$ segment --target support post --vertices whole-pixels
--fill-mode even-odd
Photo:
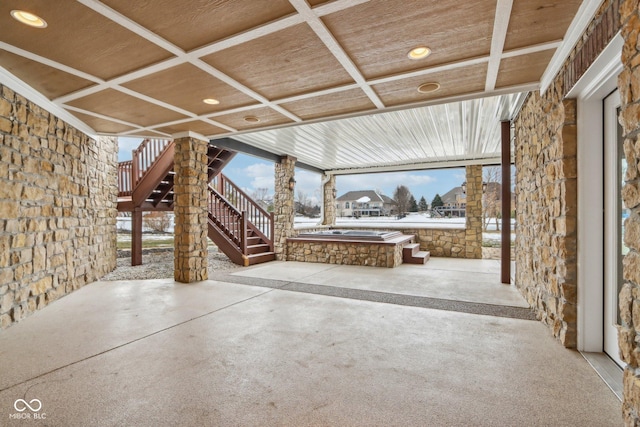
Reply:
[[[132,212],[131,248],[131,265],[133,266],[142,265],[142,213],[141,209],[137,208]]]
[[[275,164],[275,188],[274,209],[275,213],[274,218],[274,250],[277,260],[286,260],[287,256],[286,250],[287,238],[294,235],[294,226],[295,204],[294,200],[295,188],[295,168],[296,158],[289,156],[283,156],[280,160],[280,162]]]
[[[207,152],[208,142],[204,139],[196,138],[189,135],[175,139],[175,154],[174,158],[175,184],[174,188],[175,196],[174,212],[175,216],[174,241],[174,279],[179,282],[190,283],[208,279],[208,253],[207,248],[208,214],[208,197]]]
[[[502,175],[501,198],[502,202],[501,207],[502,224],[501,241],[501,283],[506,284],[511,284],[511,220],[511,164],[510,121],[501,121],[501,177]]]
[[[336,179],[335,175],[325,175],[323,182],[326,182],[323,186],[323,214],[322,225],[328,225],[330,226],[335,225],[336,219]]]

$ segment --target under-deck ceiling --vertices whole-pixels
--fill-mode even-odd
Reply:
[[[311,134],[327,127],[318,123],[331,119],[362,116],[384,112],[379,120],[389,120],[400,110],[537,90],[544,73],[549,71],[578,16],[592,14],[599,1],[557,0],[222,0],[77,0],[3,0],[0,4],[0,78],[14,77],[52,102],[55,107],[70,116],[87,132],[124,136],[166,137],[189,130],[210,138],[233,137],[266,149],[273,148],[250,133],[255,131],[287,129],[282,137],[291,139],[280,147],[322,169],[353,168],[378,164],[395,164],[379,152],[364,153],[347,139],[336,144],[336,155],[319,152]],[[461,147],[479,148],[478,140],[457,141],[441,139],[443,158],[467,158],[475,153],[460,153]],[[45,29],[30,28],[14,20],[9,13],[16,8],[36,14],[48,22]],[[388,148],[404,155],[426,161],[438,151],[433,147],[404,147],[400,143]],[[404,125],[422,126],[421,116],[435,113],[417,111],[414,119],[381,125],[379,133]],[[418,46],[427,46],[432,53],[424,59],[410,60],[407,52]],[[441,131],[419,128],[395,130],[399,133],[427,134]],[[436,82],[440,89],[426,93],[418,92],[419,85]],[[512,96],[493,102],[476,102],[478,106],[505,102],[520,99]],[[366,121],[356,120],[352,123],[371,133]],[[309,124],[314,127],[298,131],[289,127]],[[215,105],[202,102],[208,97],[219,101]],[[356,129],[344,133],[352,138]]]

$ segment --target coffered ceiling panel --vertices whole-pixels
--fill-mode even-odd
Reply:
[[[78,2],[71,0],[31,0],[27,2],[19,0],[3,0],[0,4],[0,28],[2,28],[0,39],[4,42],[56,62],[71,66],[80,71],[88,73],[102,79],[109,79],[171,57],[169,53],[113,21],[94,12]],[[47,27],[43,29],[30,28],[11,18],[10,11],[24,9],[35,11],[45,11]]]
[[[291,123],[292,120],[272,109],[263,107],[224,115],[219,115],[211,117],[211,120],[236,129],[241,130],[254,129]]]
[[[496,4],[495,0],[460,1],[456,0],[387,0],[370,2],[329,15],[323,19],[329,29],[356,64],[366,78],[374,78],[423,68],[448,62],[489,54]],[[428,46],[432,51],[430,56],[421,60],[412,60],[408,58],[409,51],[418,46]],[[384,40],[384,43],[372,43],[372,40]]]
[[[353,82],[349,75],[309,26],[305,24],[301,24],[202,58],[204,61],[271,100],[307,92],[316,91]]]
[[[170,135],[178,133],[187,131],[191,131],[196,132],[203,135],[215,135],[220,134],[226,132],[226,130],[208,123],[201,121],[189,121],[157,128],[156,130],[164,133]]]
[[[103,116],[110,117],[141,126],[150,126],[156,121],[167,122],[185,118],[185,115],[170,110],[144,101],[112,89],[109,89],[69,102],[68,105],[87,111],[91,111]]]
[[[539,0],[514,0],[505,45],[505,51],[562,39],[566,31],[582,2],[578,0],[555,1]],[[535,31],[539,28],[545,31]]]
[[[186,63],[124,84],[122,86],[156,99],[176,106],[193,113],[201,115],[257,103],[257,101],[191,64]],[[216,99],[220,104],[213,105],[203,102],[204,99]]]
[[[117,133],[131,131],[135,129],[134,127],[115,122],[110,120],[106,120],[101,118],[90,115],[84,114],[77,112],[71,112],[95,129],[102,129],[102,132],[107,133]]]
[[[126,0],[106,0],[102,2],[186,51],[192,50],[210,43],[265,24],[293,13],[295,10],[287,0],[235,0],[231,1],[187,0],[180,1],[172,0],[138,1]]]
[[[553,50],[548,50],[525,55],[502,59],[496,84],[497,88],[539,81],[543,73],[553,54]]]
[[[6,51],[0,50],[0,64],[10,72],[15,75],[23,75],[25,82],[50,99],[91,86],[95,83],[84,79],[57,69],[28,59],[22,56],[16,55]]]
[[[481,92],[484,90],[487,64],[479,64],[473,66],[421,76],[415,77],[378,84],[373,86],[385,104],[390,106],[423,102],[443,96],[449,97],[468,93]],[[433,92],[425,93],[418,92],[418,88],[423,84],[435,83],[439,85],[439,89]]]
[[[234,137],[260,131],[279,132],[286,129],[392,112],[516,94],[538,89],[542,78],[565,60],[555,53],[573,45],[601,3],[597,0],[246,0],[4,0],[0,2],[0,81],[27,97],[47,103],[45,108],[89,133],[158,137],[189,130],[211,138]],[[289,146],[296,157],[301,152],[321,168],[334,164],[346,169],[351,155],[355,164],[369,165],[408,155],[402,146],[366,146],[356,140],[328,146],[311,137],[350,138],[355,132],[324,127],[308,132]],[[10,11],[22,10],[46,20],[42,28],[30,27],[13,18]],[[431,55],[419,60],[408,59],[408,50],[421,46],[431,49]],[[478,117],[489,104],[479,101],[458,110]],[[400,123],[383,122],[390,127],[419,126],[420,121],[399,119]],[[418,93],[418,85],[431,82],[440,85],[434,92]],[[406,131],[420,136],[428,131],[417,127]],[[344,125],[363,126],[366,121],[346,121]],[[206,98],[216,99],[212,105],[202,102]],[[444,117],[459,120],[453,113]]]
[[[281,104],[282,107],[305,120],[324,117],[328,114],[332,116],[374,110],[375,106],[367,96],[360,88],[353,89],[319,96],[312,98],[306,98],[296,101]]]

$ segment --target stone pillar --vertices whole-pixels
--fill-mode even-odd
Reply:
[[[328,177],[329,179],[323,188],[323,202],[324,204],[322,225],[335,225],[336,219],[336,198],[334,194],[336,191],[336,184],[335,186],[336,178],[334,174],[329,176],[325,175],[323,177],[323,183]]]
[[[174,277],[177,282],[189,283],[206,280],[208,276],[207,227],[208,196],[207,183],[207,141],[191,137],[175,138],[175,146],[174,169],[175,173],[174,198],[175,229],[174,234]]]
[[[621,178],[625,181],[622,191],[623,204],[632,212],[625,222],[624,242],[629,249],[623,260],[623,276],[624,284],[619,297],[621,324],[618,330],[618,338],[621,359],[628,364],[625,368],[623,378],[623,413],[625,425],[633,426],[640,425],[640,344],[640,270],[640,139],[638,135],[640,131],[640,71],[639,65],[640,51],[637,40],[640,29],[640,8],[638,0],[622,0],[620,5],[621,33],[625,41],[621,57],[623,69],[618,79],[621,102],[621,122],[625,139],[624,144],[624,151],[627,162],[627,175]]]
[[[471,165],[466,167],[466,219],[465,246],[466,258],[478,259],[482,259],[482,198],[483,192],[482,183],[482,165]]]
[[[290,179],[295,177],[295,166],[296,158],[289,156],[285,156],[281,158],[280,163],[275,163],[275,185],[274,208],[274,250],[277,260],[286,260],[286,239],[294,235],[293,224],[294,226],[295,206],[294,201],[295,187],[292,191],[289,187]]]

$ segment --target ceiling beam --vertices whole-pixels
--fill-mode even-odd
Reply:
[[[282,153],[274,153],[228,137],[216,139],[215,138],[210,140],[210,144],[223,148],[242,153],[277,163],[281,162],[281,158],[288,154]],[[316,173],[322,174],[326,171],[316,167],[296,160],[295,167]]]
[[[378,109],[384,109],[385,105],[368,83],[357,67],[339,44],[333,35],[309,6],[306,0],[289,0],[290,2],[324,44],[361,89]]]
[[[507,33],[513,2],[513,0],[497,0],[496,10],[491,43],[490,55],[487,72],[485,87],[485,91],[492,91],[495,87]]]

